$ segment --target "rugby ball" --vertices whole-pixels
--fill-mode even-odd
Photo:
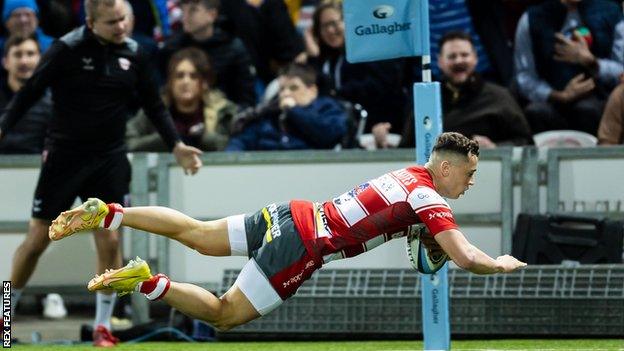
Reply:
[[[420,241],[421,235],[425,235],[426,229],[425,227],[421,227],[416,230],[410,230],[407,236],[407,244],[406,248],[408,257],[413,267],[421,273],[426,274],[433,274],[443,267],[448,259],[448,255],[442,251],[442,252],[434,254],[430,253],[426,246]]]

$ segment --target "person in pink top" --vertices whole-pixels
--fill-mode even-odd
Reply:
[[[204,320],[220,330],[227,330],[267,314],[296,292],[298,288],[313,272],[332,260],[355,256],[397,237],[401,237],[425,225],[434,240],[423,240],[431,251],[442,250],[460,267],[476,274],[508,273],[527,265],[508,254],[492,258],[471,244],[458,228],[451,209],[444,198],[458,199],[473,185],[479,154],[479,144],[458,133],[444,133],[437,139],[429,161],[423,166],[414,166],[390,172],[362,184],[324,203],[296,200],[285,203],[268,205],[256,213],[236,215],[217,220],[204,222],[193,219],[175,210],[163,207],[122,207],[117,204],[106,204],[97,199],[91,199],[75,209],[63,213],[51,224],[49,235],[52,240],[58,240],[79,231],[95,227],[114,229],[123,225],[171,238],[205,255],[216,256],[247,256],[249,260],[230,289],[221,298],[193,284],[174,282],[163,274],[152,275],[146,262],[139,259],[118,270],[110,270],[89,281],[88,290],[112,289],[120,293],[141,292],[150,300],[160,299],[193,318]]]

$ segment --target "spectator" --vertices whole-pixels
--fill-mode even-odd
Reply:
[[[156,42],[160,42],[171,35],[171,32],[168,15],[167,0],[127,0],[134,10],[136,20],[134,30],[135,34],[139,34],[144,37],[153,39]]]
[[[499,145],[524,145],[532,143],[532,136],[528,124],[520,108],[507,89],[483,80],[475,70],[478,64],[478,58],[470,35],[464,32],[452,31],[445,34],[440,40],[439,45],[438,65],[442,73],[442,106],[444,131],[457,132],[469,137],[478,142],[481,148],[490,148]],[[404,138],[411,141],[412,146],[414,140],[413,123],[409,123]]]
[[[312,17],[315,10],[321,0],[283,0],[287,7],[288,12],[298,32],[303,33],[307,30],[311,28],[312,24]]]
[[[55,39],[47,35],[39,28],[38,9],[37,3],[33,0],[5,0],[4,3],[2,15],[3,22],[7,30],[7,36],[0,38],[0,50],[4,48],[4,43],[7,37],[12,35],[18,35],[26,37],[34,34],[38,42],[41,52],[45,52]]]
[[[167,62],[174,52],[187,47],[198,47],[208,54],[216,77],[215,86],[225,93],[228,99],[242,106],[254,106],[256,101],[255,86],[255,70],[251,62],[249,54],[241,40],[214,25],[218,14],[219,0],[181,0],[181,6],[183,13],[183,31],[166,42],[160,54],[161,72],[165,72]]]
[[[241,114],[236,122],[235,131],[240,132],[233,135],[225,151],[262,150],[326,149],[331,148],[338,144],[345,135],[347,128],[346,114],[337,101],[329,97],[319,97],[316,82],[317,77],[314,69],[307,65],[292,63],[278,76],[280,88],[279,96],[266,106]]]
[[[624,144],[624,84],[620,84],[611,94],[607,102],[598,130],[598,145],[615,145]]]
[[[225,25],[230,26],[236,35],[240,37],[245,44],[257,71],[258,77],[264,86],[273,80],[280,68],[291,62],[304,52],[302,39],[297,32],[290,18],[284,0],[265,0],[261,1],[243,0],[226,0],[221,3],[221,13],[226,19]]]
[[[319,56],[311,59],[323,77],[321,91],[345,100],[362,105],[369,114],[364,132],[370,132],[374,125],[385,122],[391,124],[390,131],[397,133],[401,133],[405,119],[405,107],[407,103],[407,97],[402,88],[403,73],[403,60],[390,60],[353,64],[345,61],[345,40],[342,7],[334,2],[320,4],[313,16],[313,34],[319,46]]]
[[[521,16],[516,33],[515,62],[516,76],[519,92],[530,102],[524,111],[534,133],[558,129],[571,129],[583,131],[595,135],[607,96],[617,83],[619,75],[623,72],[624,54],[624,23],[622,19],[622,9],[615,2],[606,0],[562,0],[547,2],[532,6]]]
[[[205,151],[220,151],[226,146],[229,136],[230,124],[237,111],[237,106],[225,98],[222,92],[211,88],[210,83],[213,74],[208,58],[204,52],[196,48],[190,47],[177,52],[173,55],[168,66],[167,82],[165,89],[164,100],[172,116],[177,129],[183,141],[188,145],[194,146]],[[166,151],[166,145],[143,111],[136,117],[129,122],[126,135],[129,151]]]
[[[54,38],[59,38],[76,27],[82,24],[77,22],[73,14],[72,3],[75,0],[36,0],[38,7],[39,28],[40,28],[47,34]],[[75,1],[79,3],[84,1]]]
[[[431,67],[432,75],[439,78],[442,73],[438,63],[437,55],[442,49],[438,46],[446,32],[459,31],[465,32],[472,38],[473,46],[476,51],[478,59],[478,63],[476,69],[481,75],[486,77],[494,75],[494,71],[487,54],[484,45],[482,45],[480,35],[476,31],[472,21],[468,6],[469,1],[465,0],[441,0],[430,2],[429,7],[430,31]],[[481,8],[489,8],[492,6],[478,6]]]
[[[3,65],[7,73],[7,78],[2,83],[0,90],[0,106],[3,110],[15,93],[20,90],[25,83],[32,75],[41,57],[38,43],[33,35],[26,37],[18,35],[13,35],[5,42]],[[0,140],[0,154],[37,154],[42,152],[46,132],[52,111],[52,102],[48,93],[27,111],[22,119],[15,125],[13,132]]]
[[[127,19],[128,23],[127,27],[128,35],[133,39],[138,42],[147,53],[150,57],[150,59],[157,59],[158,48],[156,40],[150,35],[145,34],[144,30],[140,30],[136,27],[137,23],[137,19],[135,15],[134,7],[130,1],[126,1],[128,12]]]

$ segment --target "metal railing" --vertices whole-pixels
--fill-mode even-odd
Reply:
[[[560,186],[561,172],[560,165],[562,161],[573,160],[619,159],[624,160],[624,146],[612,146],[610,147],[584,148],[549,149],[545,166],[547,174],[547,196],[546,211],[555,214],[562,214],[598,216],[606,216],[614,218],[624,218],[624,209],[621,211],[589,211],[585,210],[573,212],[559,209],[560,198]],[[624,195],[624,181],[619,184],[614,184],[614,194]],[[620,180],[624,180],[624,170],[622,168]]]

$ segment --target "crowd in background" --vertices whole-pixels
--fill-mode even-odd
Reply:
[[[421,61],[416,58],[350,64],[345,57],[345,31],[341,1],[309,0],[128,0],[126,19],[131,38],[141,46],[156,69],[152,80],[161,86],[163,100],[184,143],[208,151],[273,150],[414,147],[412,84],[421,80]],[[476,0],[429,0],[433,79],[441,82],[444,131],[457,131],[478,141],[483,149],[500,145],[531,145],[537,133],[560,130],[572,130],[593,135],[601,145],[624,144],[624,17],[620,0],[491,0],[485,7]],[[0,105],[3,109],[34,71],[51,43],[85,22],[85,12],[83,0],[3,0],[2,5],[2,30],[0,40],[3,71],[0,75]],[[54,103],[46,93],[0,142],[0,154],[41,153]],[[129,151],[167,151],[167,146],[138,103],[128,117],[126,140]]]

